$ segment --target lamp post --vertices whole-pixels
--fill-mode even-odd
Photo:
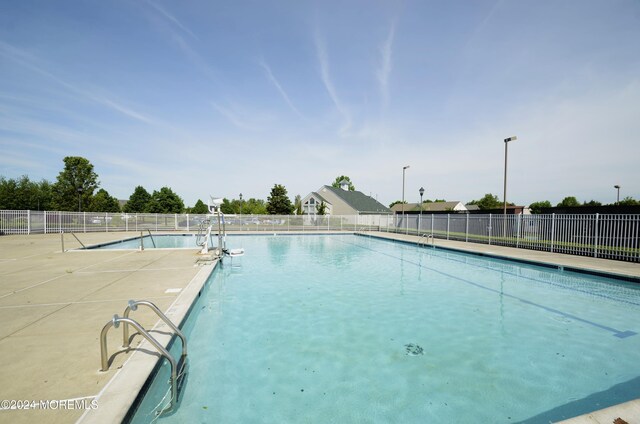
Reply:
[[[404,221],[404,214],[405,208],[404,210],[405,198],[405,172],[410,166],[408,165],[403,167],[403,176],[402,195],[402,217]]]
[[[508,152],[508,142],[517,140],[517,136],[513,136],[508,138],[504,139],[505,147],[505,155],[504,178],[504,187],[503,198],[504,202],[503,207],[503,236],[506,236],[506,218],[507,196],[507,174]]]
[[[243,197],[242,193],[239,194],[240,204],[240,218],[242,214],[242,201]]]
[[[619,197],[620,197],[619,195],[621,186],[619,185],[614,185],[614,188],[617,189],[617,199],[616,204],[619,204]]]
[[[423,195],[425,190],[422,186],[419,190],[420,198],[420,205],[419,220],[420,222],[418,226],[418,233],[421,227],[421,220],[423,209]]]

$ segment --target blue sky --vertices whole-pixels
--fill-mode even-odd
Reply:
[[[55,180],[66,156],[84,156],[93,163],[104,189],[125,200],[139,184],[152,191],[168,185],[190,205],[209,195],[266,199],[274,184],[283,184],[291,196],[304,195],[347,174],[358,189],[387,204],[402,197],[402,167],[406,165],[405,200],[419,201],[418,189],[424,185],[426,198],[468,201],[492,192],[502,198],[505,137],[516,135],[518,140],[509,144],[509,200],[522,205],[544,199],[556,203],[566,196],[609,203],[615,201],[615,183],[622,186],[620,195],[640,199],[640,4],[637,0],[471,1],[227,1],[197,0],[17,1],[1,0],[0,11],[0,176]]]

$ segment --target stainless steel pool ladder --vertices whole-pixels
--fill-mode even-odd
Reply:
[[[60,232],[61,236],[62,252],[63,253],[67,252],[66,251],[64,245],[64,231],[62,231]],[[86,248],[86,247],[82,242],[76,235],[74,232],[70,232],[70,234],[74,236],[74,237],[80,244],[85,250]]]
[[[183,333],[159,310],[155,304],[144,300],[138,301],[130,300],[122,318],[115,314],[113,317],[102,329],[100,338],[101,346],[101,371],[107,371],[109,367],[107,352],[107,336],[108,330],[112,327],[118,328],[120,323],[123,322],[123,347],[128,348],[130,345],[128,325],[131,325],[157,349],[161,355],[169,361],[171,369],[171,399],[169,408],[162,412],[171,411],[175,405],[178,399],[178,388],[180,380],[184,375],[187,353],[186,339]],[[130,312],[136,310],[139,305],[149,306],[180,338],[182,342],[182,354],[178,363],[167,350],[136,321],[128,317]]]
[[[419,247],[421,244],[426,246],[429,241],[430,238],[431,240],[432,245],[435,245],[435,240],[433,234],[429,234],[425,233],[420,236],[420,237],[417,244]]]
[[[141,231],[140,234],[140,250],[144,250],[144,237],[143,235],[144,231]],[[155,248],[157,247],[155,243],[155,241],[151,233],[150,229],[145,230],[147,231],[154,247]]]

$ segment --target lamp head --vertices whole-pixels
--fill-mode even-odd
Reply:
[[[420,196],[422,197],[425,191],[425,190],[422,186],[419,190]]]

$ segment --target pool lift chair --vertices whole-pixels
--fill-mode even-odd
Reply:
[[[231,249],[227,249],[226,244],[226,227],[223,214],[220,209],[223,202],[223,198],[215,198],[211,195],[208,206],[209,213],[204,221],[200,224],[196,242],[201,248],[200,254],[208,254],[209,250],[213,248],[212,234],[214,223],[214,218],[217,222],[218,228],[218,245],[215,251],[215,255],[220,258],[226,255],[232,257],[244,255],[244,248]]]

